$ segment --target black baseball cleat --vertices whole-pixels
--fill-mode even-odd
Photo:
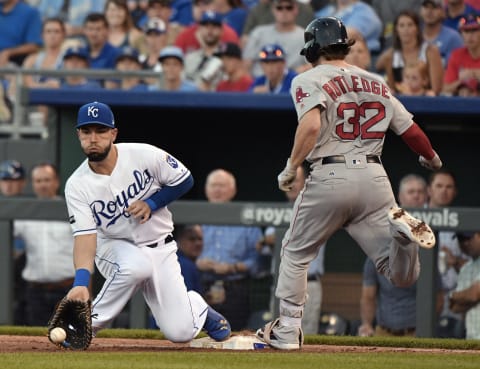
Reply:
[[[387,216],[391,226],[392,235],[395,237],[400,237],[406,241],[413,242],[424,248],[431,248],[435,246],[436,241],[434,233],[426,223],[410,215],[408,212],[401,208],[397,207],[392,207]]]
[[[228,321],[223,315],[219,313],[209,306],[208,305],[206,321],[203,328],[207,333],[210,337],[217,341],[223,341],[230,337],[231,333],[231,327]]]

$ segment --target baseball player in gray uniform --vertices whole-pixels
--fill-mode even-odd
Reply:
[[[136,143],[115,143],[117,132],[112,111],[108,105],[98,102],[91,102],[79,108],[76,128],[81,147],[87,157],[67,180],[65,188],[65,195],[74,238],[74,264],[76,271],[74,285],[66,296],[71,299],[86,301],[90,298],[87,287],[95,264],[105,279],[105,283],[93,302],[93,314],[97,316],[92,322],[94,333],[107,326],[121,311],[136,291],[141,290],[158,326],[166,338],[174,342],[189,342],[204,328],[209,336],[218,341],[226,340],[231,334],[230,324],[223,316],[211,308],[196,291],[187,291],[176,255],[177,245],[172,236],[173,226],[172,215],[166,206],[187,192],[193,185],[193,178],[189,170],[178,160],[167,152],[148,144]]]
[[[257,330],[257,336],[273,347],[280,349],[299,349],[303,342],[301,323],[306,296],[308,266],[318,252],[319,247],[335,232],[343,227],[375,263],[377,270],[398,286],[409,286],[417,280],[419,271],[418,246],[429,248],[435,245],[435,237],[429,226],[413,217],[397,206],[390,182],[380,158],[387,129],[401,136],[408,146],[420,156],[420,164],[431,169],[439,169],[442,163],[426,135],[413,120],[412,116],[392,94],[382,78],[345,62],[344,58],[354,41],[348,39],[344,24],[338,18],[326,17],[313,20],[304,31],[305,44],[301,52],[314,67],[298,76],[292,82],[291,93],[297,113],[298,121],[293,147],[285,168],[278,177],[279,188],[284,191],[290,191],[298,167],[306,160],[311,163],[311,172],[295,202],[290,225],[282,241],[281,262],[275,294],[280,300],[280,317]]]

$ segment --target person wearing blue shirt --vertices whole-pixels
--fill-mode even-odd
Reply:
[[[382,51],[381,44],[381,39],[383,28],[383,23],[372,6],[362,1],[354,0],[337,0],[335,5],[327,5],[314,13],[317,18],[327,16],[334,16],[342,20],[349,34],[351,29],[360,33],[366,39],[369,50],[373,54],[377,54]]]
[[[285,53],[282,47],[276,44],[268,44],[263,47],[259,54],[258,60],[260,61],[260,65],[264,73],[255,79],[250,87],[249,92],[258,93],[268,93],[277,94],[290,92],[291,83],[293,79],[297,74],[294,70],[287,68],[285,54]]]
[[[65,70],[71,70],[75,71],[81,69],[89,69],[89,57],[88,52],[85,48],[78,46],[74,46],[67,49],[64,54],[63,59],[62,68]],[[61,82],[60,88],[65,89],[100,89],[101,85],[98,81],[90,80],[85,76],[72,74],[64,77]]]
[[[445,10],[445,14],[446,16],[443,22],[444,25],[451,28],[456,31],[458,31],[458,28],[460,19],[468,14],[479,14],[480,10],[473,7],[463,1],[446,1]]]
[[[159,18],[171,24],[177,24],[181,26],[187,26],[194,23],[192,12],[193,5],[191,0],[149,0],[147,9],[144,15],[138,20],[137,25],[138,27],[143,28],[148,23],[149,19],[155,18]]]
[[[197,224],[193,224],[189,225],[178,225],[174,232],[174,238],[176,239],[178,248],[177,253],[178,259],[187,290],[193,290],[201,294],[203,294],[200,281],[200,271],[196,265],[196,261],[203,249],[203,235],[201,226]]]
[[[420,10],[420,14],[422,21],[422,31],[424,40],[437,46],[441,54],[443,67],[446,68],[451,52],[455,49],[463,46],[464,44],[463,39],[459,32],[450,28],[443,24],[443,21],[445,17],[443,6],[443,0],[424,0]]]
[[[58,17],[64,21],[67,27],[67,37],[76,37],[81,36],[83,23],[87,15],[92,12],[97,12],[101,13],[104,12],[105,0],[69,0],[68,2],[64,0],[38,0],[36,6],[40,13],[43,20],[53,17]]]
[[[112,45],[108,41],[108,24],[105,15],[102,13],[91,13],[85,18],[84,31],[87,42],[86,48],[89,54],[89,58],[90,68],[95,69],[115,69],[116,60],[120,50]]]
[[[5,0],[0,3],[0,67],[6,66],[8,62],[12,62],[20,66],[26,56],[39,50],[43,43],[41,36],[42,34],[42,21],[39,11],[35,8],[23,1],[17,0]]]
[[[197,261],[197,265],[202,273],[202,285],[206,294],[206,298],[214,309],[227,317],[233,330],[237,331],[246,329],[250,315],[250,281],[251,273],[256,270],[257,256],[256,245],[262,237],[262,231],[259,227],[251,226],[207,225],[202,225],[204,248]],[[206,197],[210,203],[225,203],[231,201],[236,196],[236,180],[232,173],[223,169],[214,169],[207,177],[205,187]]]

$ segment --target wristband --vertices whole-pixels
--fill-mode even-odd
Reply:
[[[90,280],[90,272],[86,269],[78,269],[75,274],[75,278],[73,283],[73,287],[80,286],[88,287]]]

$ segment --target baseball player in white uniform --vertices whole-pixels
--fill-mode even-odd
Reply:
[[[417,280],[419,272],[418,246],[429,248],[435,245],[435,237],[429,226],[413,217],[397,206],[390,182],[380,159],[386,133],[389,128],[402,138],[411,149],[420,156],[420,163],[430,169],[439,169],[442,164],[426,135],[413,120],[412,116],[392,94],[382,78],[345,62],[344,59],[354,41],[348,40],[344,24],[336,17],[326,17],[313,20],[305,30],[305,44],[301,52],[314,67],[298,76],[292,82],[291,93],[298,116],[298,123],[293,147],[285,168],[278,177],[279,186],[282,191],[290,191],[298,167],[306,160],[311,163],[311,172],[295,202],[290,225],[282,241],[280,270],[275,293],[280,300],[280,317],[257,330],[257,336],[273,347],[280,349],[299,349],[304,341],[301,324],[306,295],[308,265],[314,259],[319,247],[339,229],[344,228],[375,263],[377,270],[398,286],[409,286]]]
[[[74,264],[76,272],[73,288],[67,293],[68,298],[86,301],[90,298],[87,287],[95,264],[106,280],[101,290],[92,303],[93,313],[96,317],[92,323],[95,332],[107,326],[121,311],[136,291],[141,290],[158,326],[166,338],[174,342],[189,342],[204,328],[209,336],[218,341],[226,340],[231,334],[230,324],[223,316],[211,308],[197,292],[187,291],[176,255],[177,245],[172,236],[173,227],[172,216],[166,206],[187,192],[193,185],[193,178],[189,170],[178,160],[168,153],[152,145],[137,143],[114,143],[118,134],[113,114],[108,105],[98,102],[84,104],[79,110],[76,128],[81,147],[87,157],[68,179],[65,188],[65,195],[74,238]]]

